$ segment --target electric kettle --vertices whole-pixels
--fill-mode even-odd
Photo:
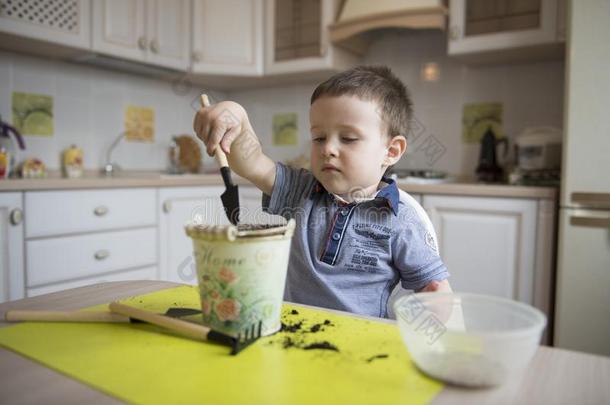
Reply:
[[[477,180],[480,182],[491,183],[503,181],[503,169],[497,164],[496,149],[497,145],[504,144],[504,151],[503,156],[506,156],[508,149],[508,143],[507,138],[497,139],[490,126],[481,139],[481,144],[479,162],[476,171]]]

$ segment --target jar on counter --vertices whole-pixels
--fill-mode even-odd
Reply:
[[[10,169],[11,171],[11,157],[9,152],[8,152],[6,148],[2,147],[1,149],[0,147],[0,179],[5,179],[9,177]]]
[[[71,178],[77,178],[82,177],[83,173],[83,154],[82,150],[75,145],[71,145],[71,146],[63,151],[62,158],[62,165],[64,177]]]

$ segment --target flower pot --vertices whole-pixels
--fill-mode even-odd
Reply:
[[[209,225],[191,224],[186,226],[186,234],[192,237],[204,325],[221,332],[234,336],[262,320],[262,335],[269,335],[278,331],[281,326],[280,319],[291,241],[295,226],[294,220],[290,220],[286,225],[268,227],[240,225],[213,226]]]

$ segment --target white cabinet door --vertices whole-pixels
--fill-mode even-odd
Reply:
[[[610,229],[607,224],[610,219],[610,214],[605,210],[561,209],[559,241],[555,325],[555,343],[558,347],[610,356],[610,293],[607,289],[610,285]]]
[[[148,0],[146,4],[148,17],[147,20],[147,32],[148,46],[147,61],[153,64],[181,70],[187,70],[189,66],[189,62],[191,27],[191,5],[189,0]]]
[[[24,230],[22,218],[22,208],[23,206],[21,193],[8,193],[2,192],[0,195],[0,302],[11,300],[20,299],[24,297],[24,268],[23,241]]]
[[[145,31],[146,25],[145,0],[97,0],[93,2],[92,27],[92,47],[94,51],[132,60],[145,61],[148,44]]]
[[[273,224],[278,225],[287,222],[281,216],[268,214],[262,210],[262,192],[254,186],[249,186],[239,185],[240,218],[240,222],[246,224]]]
[[[157,227],[147,227],[120,231],[100,232],[70,236],[35,239],[29,239],[26,243],[26,261],[27,287],[36,287],[52,283],[68,281],[80,278],[98,276],[102,274],[152,265],[157,265]]]
[[[359,59],[352,54],[331,44],[327,27],[334,21],[341,2],[334,0],[267,0],[265,8],[265,74],[299,73],[321,71],[343,70],[354,65]]]
[[[28,214],[26,221],[26,237],[31,238],[121,229],[156,225],[156,190],[152,188],[138,188],[134,189],[76,190],[42,191],[29,191],[25,193],[25,209]]]
[[[440,254],[451,274],[450,282],[454,290],[458,291],[488,294],[514,299],[533,304],[536,233],[537,200],[476,197],[432,196],[424,194],[423,205],[431,219],[437,233]]]
[[[498,1],[478,0],[452,0],[450,4],[449,17],[449,33],[448,54],[453,55],[468,54],[529,47],[555,43],[562,40],[563,34],[563,23],[557,21],[565,17],[563,0],[542,0],[538,2],[525,0]]]
[[[193,36],[192,69],[194,73],[249,76],[257,76],[263,74],[263,0],[195,0],[192,15]]]
[[[191,238],[186,235],[184,227],[187,222],[194,221],[212,224],[229,224],[228,220],[225,215],[220,196],[225,189],[219,186],[211,186],[207,187],[169,188],[159,188],[159,199],[160,267],[160,274],[162,280],[193,284],[197,283],[196,271]]]
[[[90,45],[90,0],[49,0],[45,1],[3,0],[0,4],[0,32],[14,34],[23,37],[35,39],[82,49],[88,49]]]

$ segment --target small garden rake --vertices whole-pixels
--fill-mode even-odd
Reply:
[[[261,337],[262,325],[262,321],[247,328],[236,337],[230,336],[220,332],[211,329],[205,326],[157,314],[152,312],[114,302],[109,304],[109,308],[111,312],[119,314],[151,324],[153,324],[176,332],[186,337],[197,340],[204,341],[211,341],[227,345],[231,347],[231,355],[235,355],[247,347]]]

